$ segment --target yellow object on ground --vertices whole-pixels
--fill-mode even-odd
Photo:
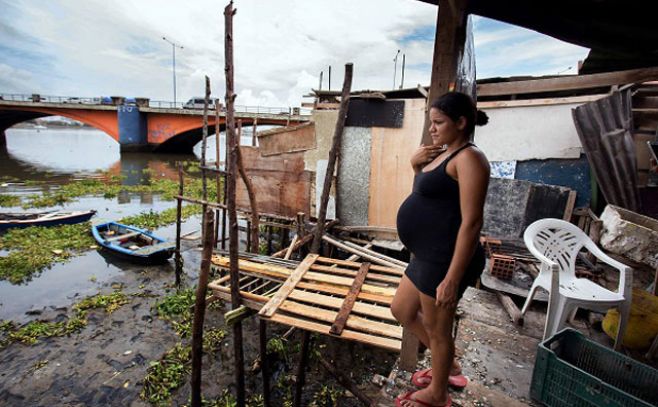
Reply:
[[[647,349],[658,334],[658,297],[644,290],[634,289],[633,294],[630,316],[624,336],[623,341],[623,346],[632,349]],[[616,309],[610,309],[607,313],[602,323],[602,328],[607,335],[614,339],[617,333],[619,314]]]

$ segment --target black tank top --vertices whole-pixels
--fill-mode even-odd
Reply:
[[[397,227],[400,240],[418,259],[433,262],[450,262],[453,255],[459,228],[462,223],[458,182],[446,172],[447,165],[453,157],[466,148],[474,145],[467,143],[450,154],[438,167],[426,172],[419,172],[414,179],[413,192],[401,205],[397,217]]]

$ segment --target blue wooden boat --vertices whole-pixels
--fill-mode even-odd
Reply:
[[[30,213],[0,213],[0,232],[12,228],[24,228],[34,226],[46,227],[51,226],[82,223],[89,220],[96,212],[95,210],[89,210],[85,211],[57,211]]]
[[[175,249],[175,244],[153,234],[146,230],[131,226],[110,221],[108,222],[97,223],[92,225],[92,233],[95,239],[102,248],[115,255],[141,264],[154,264],[164,262],[171,257]]]

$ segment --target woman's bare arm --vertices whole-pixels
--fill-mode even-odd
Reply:
[[[446,276],[437,289],[436,303],[448,306],[456,306],[458,288],[467,267],[470,262],[479,238],[479,234],[483,221],[483,210],[489,179],[489,165],[483,154],[479,150],[469,149],[455,158],[455,167],[459,184],[460,205],[462,221],[457,236],[453,257]]]

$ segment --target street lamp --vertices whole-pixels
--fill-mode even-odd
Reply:
[[[400,51],[401,50],[397,50],[396,57],[395,55],[394,62],[394,72],[393,85],[392,89],[395,89],[396,78],[397,64],[398,58]]]
[[[181,46],[169,40],[165,37],[163,35],[162,39],[172,45],[173,63],[173,86],[174,104],[175,107],[176,103],[176,52],[176,48],[184,49],[183,48],[183,46]]]

